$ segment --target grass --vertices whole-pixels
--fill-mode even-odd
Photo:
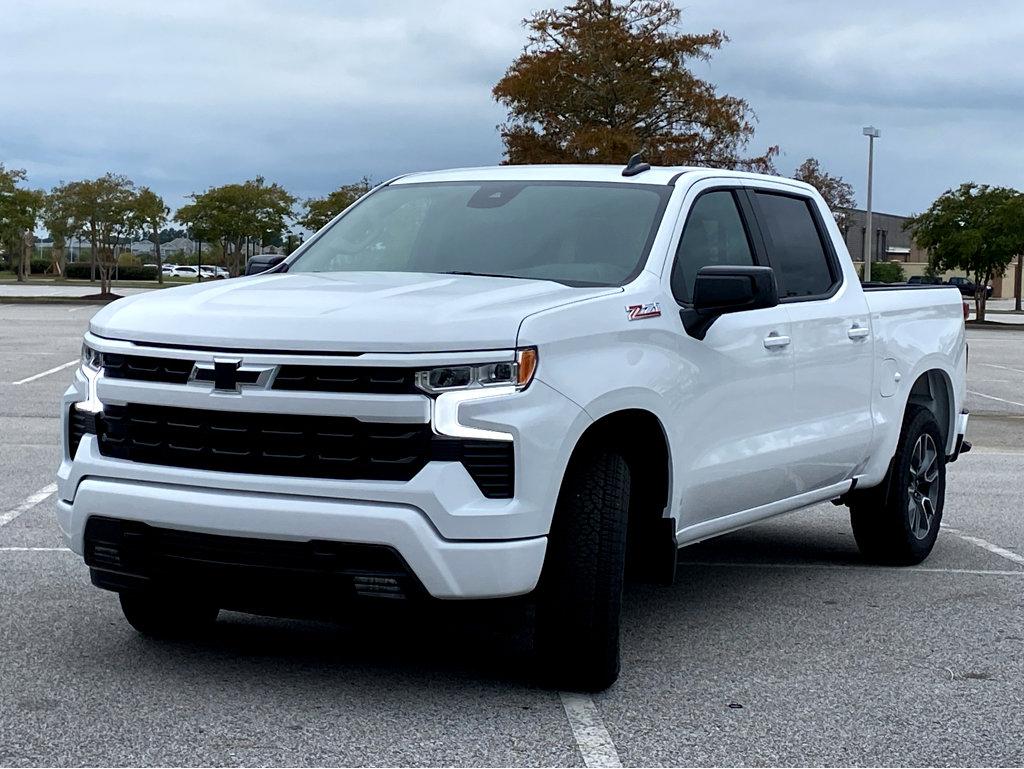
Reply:
[[[83,279],[69,279],[55,276],[33,275],[21,285],[29,286],[33,285],[42,286],[58,285],[63,286],[80,286],[85,287],[92,286],[99,290],[100,280],[93,282]],[[187,284],[197,282],[193,279],[164,276],[163,287],[155,280],[116,280],[111,283],[112,287],[129,288],[156,288]],[[0,284],[17,284],[16,275],[10,271],[0,271]]]

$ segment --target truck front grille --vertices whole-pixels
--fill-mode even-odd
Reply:
[[[413,369],[401,367],[373,366],[335,366],[289,364],[280,366],[271,388],[277,390],[376,394],[424,394],[415,386]],[[172,384],[188,384],[195,360],[104,353],[104,376],[111,378]]]
[[[512,442],[449,439],[434,435],[427,424],[362,422],[353,418],[235,412],[133,404],[121,406],[108,405],[95,426],[78,426],[72,413],[70,440],[75,447],[83,431],[98,432],[100,453],[109,457],[150,464],[239,473],[358,480],[410,480],[430,461],[461,461],[486,498],[510,498],[514,491],[514,454]]]

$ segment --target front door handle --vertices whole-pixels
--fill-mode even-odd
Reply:
[[[763,340],[763,344],[766,349],[781,348],[789,345],[791,341],[789,336],[780,335],[776,332],[772,332]]]
[[[870,333],[870,329],[859,325],[856,322],[852,327],[848,329],[847,335],[852,340],[856,340],[866,338]]]

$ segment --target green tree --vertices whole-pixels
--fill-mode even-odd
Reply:
[[[557,162],[620,163],[642,148],[648,161],[660,165],[686,164],[771,171],[777,146],[756,157],[743,156],[754,131],[755,116],[746,100],[718,93],[714,85],[697,77],[688,67],[689,61],[706,62],[729,38],[719,30],[696,35],[680,32],[681,12],[671,0],[577,0],[564,8],[539,11],[523,22],[529,33],[526,47],[493,89],[493,97],[509,111],[506,122],[499,127],[508,164]]]
[[[321,229],[330,221],[372,188],[372,182],[368,176],[364,176],[360,181],[351,184],[343,185],[323,198],[310,198],[305,201],[305,211],[302,217],[297,219],[298,224],[311,232],[315,232]]]
[[[8,253],[18,281],[24,281],[30,273],[30,253],[34,230],[44,203],[45,195],[41,190],[32,190],[20,186],[25,179],[25,172],[21,169],[8,169],[0,162],[0,244]]]
[[[157,269],[157,279],[159,283],[163,283],[161,244],[160,231],[167,221],[170,212],[163,199],[149,188],[144,186],[139,188],[135,198],[135,207],[134,214],[137,226],[144,231],[148,230],[150,234],[150,239],[154,244]]]
[[[848,214],[848,210],[854,208],[855,203],[853,186],[840,176],[833,176],[823,169],[819,161],[813,157],[808,157],[795,171],[793,178],[809,184],[817,189],[829,207],[841,229],[844,227]]]
[[[231,272],[236,275],[243,272],[243,247],[250,242],[261,244],[273,236],[280,238],[293,214],[295,198],[276,183],[267,185],[262,176],[239,184],[228,184],[190,195],[192,202],[181,207],[175,214],[175,219],[192,230],[193,236],[209,242],[216,242],[232,259]]]
[[[122,175],[109,173],[97,179],[72,182],[66,185],[75,232],[83,232],[90,239],[93,276],[99,274],[101,284],[100,295],[111,295],[111,280],[118,249],[129,241],[130,236],[137,231],[136,206],[136,190],[131,180]]]
[[[58,275],[64,275],[66,264],[65,251],[67,240],[75,233],[75,224],[72,206],[73,201],[68,192],[67,185],[61,184],[50,191],[46,196],[41,215],[41,222],[46,229],[52,241],[52,271]]]
[[[919,245],[928,250],[930,264],[936,271],[961,270],[968,273],[977,288],[975,298],[977,319],[984,322],[987,295],[986,288],[995,277],[1002,276],[1013,258],[1024,251],[1024,195],[1015,189],[976,184],[972,182],[946,191],[923,213],[909,220],[906,225]]]

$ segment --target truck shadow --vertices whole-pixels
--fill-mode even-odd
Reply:
[[[534,674],[532,606],[529,600],[361,604],[346,610],[333,622],[255,617],[225,611],[209,636],[186,642],[139,640],[152,654],[160,647],[175,651],[168,663],[185,668],[203,662],[218,670],[232,669],[234,675],[257,676],[268,686],[309,684],[319,687],[369,680],[382,687],[434,687],[441,681],[451,685],[541,687]],[[792,600],[794,583],[806,583],[810,572],[802,566],[844,567],[864,565],[851,541],[837,540],[835,531],[808,532],[800,527],[754,527],[681,550],[676,583],[672,587],[627,583],[623,613],[623,657],[625,670],[631,657],[642,656],[650,638],[680,648],[692,647],[729,630],[744,612],[761,613],[774,602]]]

